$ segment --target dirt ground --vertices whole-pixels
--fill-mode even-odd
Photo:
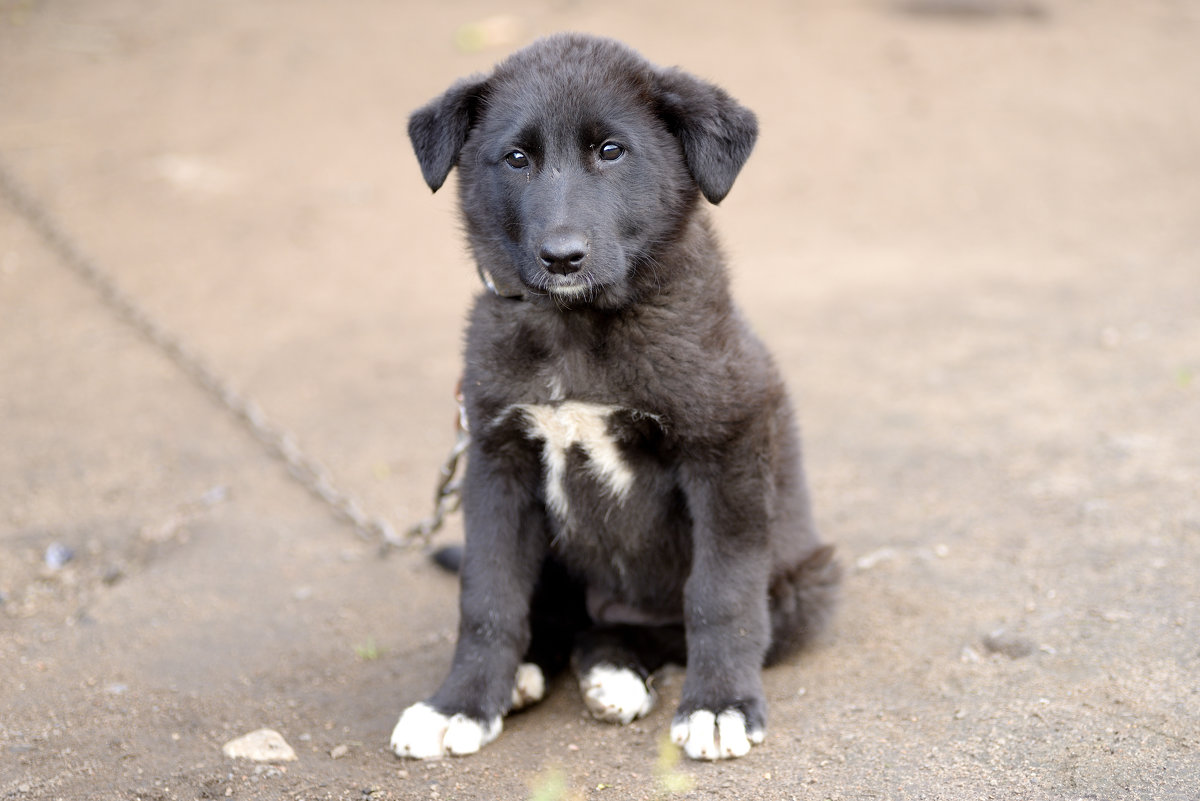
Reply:
[[[427,764],[398,761],[386,747],[398,711],[434,690],[449,662],[456,619],[456,582],[410,551],[385,558],[305,492],[228,411],[128,323],[0,196],[0,799],[1057,799],[1191,799],[1200,785],[1200,7],[1194,0],[819,0],[746,3],[520,0],[499,8],[485,3],[0,0],[0,160],[66,233],[157,321],[291,431],[367,509],[404,525],[427,513],[434,473],[449,447],[462,318],[478,283],[457,230],[453,190],[429,195],[405,139],[406,114],[463,76],[542,34],[569,28],[620,37],[660,64],[678,64],[718,82],[761,115],[761,145],[715,217],[744,310],[774,350],[798,401],[819,523],[849,569],[834,630],[814,649],[765,674],[772,719],[767,742],[741,761],[677,765],[661,743],[681,681],[668,673],[657,711],[627,730],[592,722],[568,680],[478,756]],[[225,741],[263,726],[277,729],[299,753],[297,762],[259,765],[222,756]],[[454,518],[441,538],[462,536]]]

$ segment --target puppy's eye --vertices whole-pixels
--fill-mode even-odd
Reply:
[[[599,159],[607,161],[614,161],[620,158],[625,152],[625,148],[614,142],[607,142],[600,147],[599,152]]]
[[[509,166],[515,169],[522,169],[529,166],[529,159],[523,152],[514,150],[505,155],[504,160]]]

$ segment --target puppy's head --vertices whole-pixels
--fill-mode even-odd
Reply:
[[[412,115],[408,130],[425,179],[435,192],[457,165],[462,212],[476,260],[502,285],[520,287],[525,294],[548,296],[561,305],[587,304],[615,309],[636,296],[639,280],[655,281],[657,264],[678,238],[700,194],[715,204],[725,197],[750,153],[757,135],[756,117],[719,88],[680,71],[655,68],[631,50],[611,40],[575,35],[560,35],[539,41],[502,62],[490,76],[467,78]]]

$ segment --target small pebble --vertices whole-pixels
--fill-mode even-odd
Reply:
[[[330,752],[330,757],[335,760],[345,756],[349,751],[349,745],[342,744],[333,748]]]
[[[896,559],[898,555],[895,549],[888,547],[884,547],[871,552],[857,559],[854,566],[860,571],[864,571],[869,570],[881,563]]]
[[[59,570],[72,560],[75,556],[75,552],[67,546],[58,542],[54,542],[47,547],[44,556],[44,560],[47,567],[52,570]]]
[[[1003,654],[1014,660],[1030,656],[1036,649],[1035,644],[1029,639],[1008,633],[1005,629],[1001,628],[990,633],[983,638],[983,645],[990,652]]]

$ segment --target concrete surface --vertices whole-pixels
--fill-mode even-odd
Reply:
[[[429,764],[399,762],[386,746],[397,713],[435,688],[450,659],[456,585],[415,553],[383,558],[306,494],[232,416],[127,324],[55,254],[7,201],[0,210],[0,799],[724,798],[790,799],[1190,799],[1200,781],[1200,5],[1192,0],[637,2],[402,2],[0,1],[0,158],[80,247],[152,315],[299,438],[366,507],[403,525],[425,514],[434,473],[450,443],[461,321],[477,282],[457,231],[452,190],[429,196],[403,133],[409,110],[539,34],[570,28],[621,37],[660,64],[677,64],[717,81],[761,115],[763,139],[729,198],[714,212],[744,309],[776,352],[799,403],[820,526],[850,567],[837,624],[819,646],[765,675],[772,720],[766,744],[732,764],[680,764],[660,744],[680,682],[668,673],[658,710],[628,730],[591,722],[569,681],[539,707],[510,719],[502,737],[477,757]],[[222,756],[224,742],[265,726],[281,732],[300,759],[272,767]]]

